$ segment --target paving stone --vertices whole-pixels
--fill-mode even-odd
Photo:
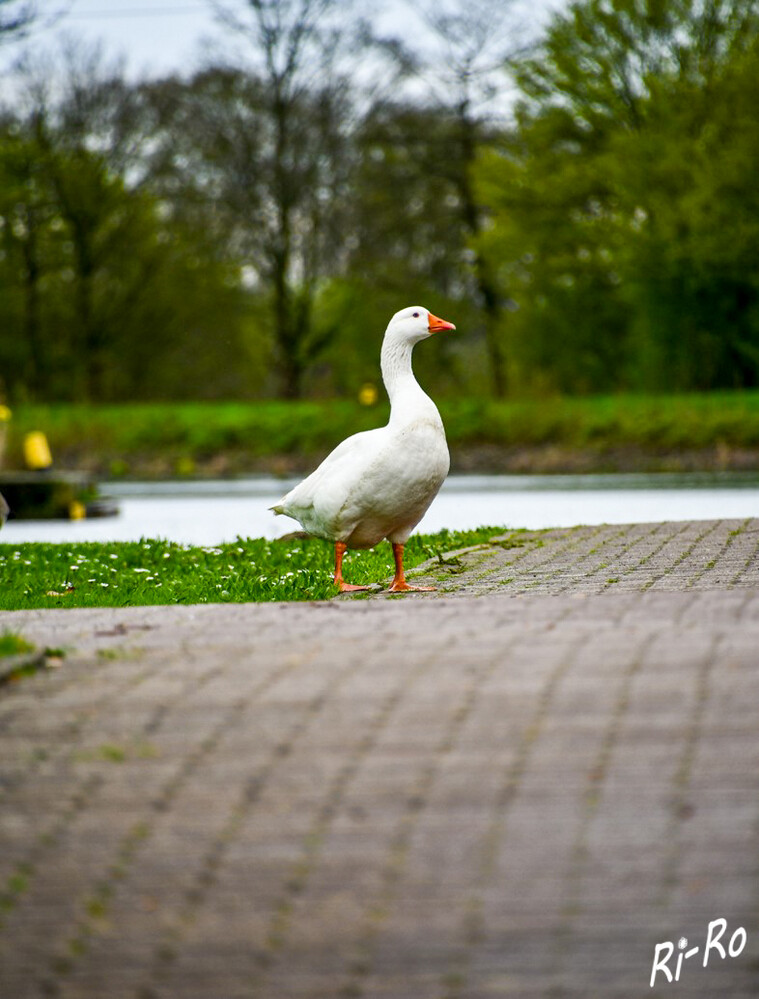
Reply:
[[[410,575],[439,585],[437,593],[344,598],[322,603],[36,611],[7,614],[2,622],[42,646],[68,646],[64,666],[6,685],[0,693],[0,998],[194,999],[386,997],[390,999],[483,999],[497,996],[631,999],[648,993],[744,999],[759,993],[759,520],[668,524],[602,526],[518,534],[459,555],[456,567],[433,561]],[[655,945],[684,937],[703,948],[711,920],[746,929],[746,946],[736,957],[688,960],[678,982],[649,985]],[[117,624],[121,632],[117,657],[99,655]]]

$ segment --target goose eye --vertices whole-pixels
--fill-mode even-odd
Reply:
[[[413,314],[413,318],[417,318],[419,317],[419,313],[418,312],[414,312]]]

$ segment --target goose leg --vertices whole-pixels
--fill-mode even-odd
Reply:
[[[417,591],[434,591],[437,587],[423,587],[411,586],[406,582],[404,573],[403,560],[404,545],[399,543],[392,543],[393,552],[395,561],[395,576],[392,584],[390,588],[390,592]]]
[[[335,562],[334,581],[341,592],[369,590],[368,586],[355,585],[347,583],[343,580],[342,573],[342,562],[344,554],[347,549],[347,545],[343,542],[335,542]]]

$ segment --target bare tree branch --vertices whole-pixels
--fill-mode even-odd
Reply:
[[[352,3],[341,0],[249,0],[243,9],[224,0],[210,0],[220,22],[246,44],[242,63],[259,87],[256,115],[258,134],[256,200],[249,201],[245,223],[250,234],[251,262],[270,295],[273,327],[283,395],[295,396],[301,393],[304,372],[320,347],[313,331],[313,306],[319,280],[325,276],[335,259],[334,219],[340,216],[346,175],[350,162],[346,139],[353,126],[355,116],[348,75],[340,57],[358,37],[358,24],[351,14]],[[246,139],[241,132],[232,143],[243,149]]]
[[[65,7],[62,6],[43,16],[40,11],[37,0],[0,0],[0,46],[25,39],[36,28],[46,28],[57,22],[65,12]]]
[[[17,40],[24,37],[30,29],[37,16],[36,4],[30,0],[0,0],[0,44],[12,40]]]

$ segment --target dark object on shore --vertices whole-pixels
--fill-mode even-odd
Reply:
[[[102,518],[119,515],[119,507],[116,501],[110,498],[104,497],[97,497],[86,503],[86,515],[87,519]]]
[[[88,475],[76,472],[29,471],[25,472],[8,472],[0,474],[0,487],[10,509],[9,514],[11,519],[26,520],[57,519],[82,519],[88,516],[109,516],[118,513],[118,506],[111,501],[102,500],[97,495],[97,485]]]

